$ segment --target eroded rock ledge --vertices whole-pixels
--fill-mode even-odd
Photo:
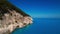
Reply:
[[[0,3],[0,34],[10,34],[13,30],[14,32],[14,29],[18,28],[22,28],[30,24],[32,24],[32,19],[28,14],[21,12],[23,11],[18,11],[18,9],[15,9],[17,8],[13,6],[12,8],[11,3],[9,6],[8,3],[6,4],[3,3],[2,6]]]

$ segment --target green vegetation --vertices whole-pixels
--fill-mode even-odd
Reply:
[[[12,4],[9,1],[6,0],[0,0],[0,10],[4,11],[4,12],[9,11],[7,9],[14,10],[23,15],[23,16],[30,16],[21,10],[23,11]],[[1,13],[1,12],[0,13]],[[1,15],[1,14],[0,14]]]

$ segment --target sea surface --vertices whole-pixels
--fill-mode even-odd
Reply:
[[[20,29],[21,28],[17,28],[14,32],[13,30],[12,34],[60,34],[60,18],[33,18],[33,24],[32,24]]]

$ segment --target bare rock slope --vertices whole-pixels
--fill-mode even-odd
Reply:
[[[14,32],[14,29],[18,28],[22,28],[30,24],[32,24],[32,18],[27,14],[17,8],[12,5],[7,3],[7,4],[2,3],[2,5],[0,2],[0,34],[10,34],[13,30]]]

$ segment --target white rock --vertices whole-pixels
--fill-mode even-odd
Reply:
[[[28,24],[32,24],[32,18],[28,16],[23,17],[24,16],[16,12],[15,10],[12,10],[13,11],[9,10],[10,13],[5,13],[3,17],[3,20],[0,20],[0,25],[1,27],[0,27],[0,34],[6,33],[8,31],[11,33],[12,31],[14,31],[14,29],[16,29],[17,28],[17,25],[19,28],[23,28],[24,26],[27,26]],[[10,14],[10,13],[12,13]],[[12,14],[12,15],[11,15]]]

